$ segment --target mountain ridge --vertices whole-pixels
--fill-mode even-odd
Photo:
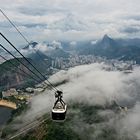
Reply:
[[[121,60],[133,60],[137,62],[139,65],[140,63],[140,56],[139,58],[140,51],[140,47],[134,44],[135,45],[130,44],[132,45],[128,45],[120,44],[122,43],[118,41],[120,40],[116,40],[111,38],[107,35],[104,35],[104,37],[102,39],[98,41],[93,45],[90,44],[83,48],[80,49],[82,50],[78,50],[79,52],[79,54],[86,55],[94,55],[108,58],[109,59],[120,59],[121,57]]]

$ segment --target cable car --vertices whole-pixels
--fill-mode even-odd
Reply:
[[[56,100],[54,106],[52,110],[52,120],[57,121],[64,121],[65,119],[67,108],[67,106],[65,102],[63,101],[62,96],[63,92],[61,91],[56,91],[55,96]]]

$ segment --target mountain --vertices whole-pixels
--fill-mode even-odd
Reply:
[[[52,64],[52,60],[54,60],[52,58],[47,56],[43,53],[40,51],[36,51],[36,52],[29,55],[29,56],[27,57],[31,59],[33,64],[39,69],[39,71],[45,74],[48,73],[46,74],[51,74],[49,70],[49,68],[50,68]]]
[[[140,55],[139,57],[140,51],[140,47],[134,44],[135,45],[131,45],[134,43],[131,43],[127,45],[126,45],[118,40],[115,40],[111,38],[107,35],[103,35],[105,36],[100,40],[98,41],[93,45],[92,45],[88,43],[87,42],[86,47],[83,48],[83,46],[79,52],[79,54],[90,55],[94,55],[109,58],[107,59],[112,59],[129,60],[133,60],[137,62],[139,65],[140,63]]]
[[[93,55],[98,56],[105,57],[109,59],[129,60],[133,60],[137,62],[136,63],[140,64],[140,55],[139,57],[140,51],[140,39],[114,39],[108,36],[109,35],[104,35],[103,38],[97,41],[96,42],[95,40],[93,44],[92,41],[88,41],[74,42],[74,46],[71,45],[71,42],[58,42],[46,43],[47,51],[46,51],[42,53],[42,52],[38,50],[38,54],[39,52],[44,58],[45,60],[45,57],[52,59],[58,58],[60,57],[67,58],[71,55],[70,54],[76,53],[80,55]],[[30,45],[31,46],[34,48],[35,48],[37,44],[36,42],[32,42]],[[23,49],[30,49],[29,45],[28,48],[27,46]],[[37,59],[35,60],[40,60],[38,59]],[[31,56],[33,55],[29,55]],[[29,57],[31,58],[33,57]]]
[[[108,35],[104,35],[104,37],[100,40],[99,40],[94,44],[93,44],[90,42],[88,42],[84,43],[84,48],[82,45],[81,50],[79,48],[79,52],[80,54],[91,55],[107,56],[113,53],[114,53],[115,49],[117,48],[118,44],[115,40],[111,39]]]
[[[31,72],[32,71],[37,74],[36,70],[23,58],[17,58],[24,64],[19,63],[16,59],[12,59],[8,60],[1,64],[0,65],[0,92],[4,90],[6,90],[10,88],[23,88],[33,86],[37,83],[41,82],[42,80],[40,79]],[[34,55],[34,59],[28,58],[27,59],[44,75],[49,74],[51,74],[47,71],[51,64],[50,60],[45,60],[47,61],[46,65],[43,61],[39,60],[37,60],[38,64],[37,62],[36,64],[35,57]],[[25,65],[30,69],[28,69],[23,65]],[[34,80],[35,79],[37,80]]]
[[[38,48],[36,48],[38,44],[37,42],[32,42],[28,45],[23,48],[23,51],[29,52],[26,54],[28,54],[27,57],[37,60],[40,60],[40,58],[44,60],[45,59],[50,59],[59,57],[63,57],[65,58],[69,57],[69,53],[64,50],[61,46],[61,43],[59,42],[54,41],[50,43],[45,43],[45,41],[43,45],[42,43],[42,47]]]
[[[11,59],[1,64],[0,65],[0,91],[14,87],[15,88],[23,88],[29,86],[34,86],[35,82],[30,76],[28,76],[21,71],[21,69],[30,75],[32,74],[32,73],[15,59]],[[31,51],[33,50],[31,49],[36,47],[38,43],[36,42],[31,42],[29,45],[25,46],[22,50],[26,51],[24,53],[22,52],[31,63],[44,75],[48,76],[52,74],[52,72],[50,69],[51,65],[52,67],[52,62],[55,58],[60,57],[65,57],[65,58],[69,56],[69,54],[62,49],[60,48],[54,48],[50,46],[51,49],[47,52],[43,52],[39,50]],[[30,69],[36,73],[37,73],[33,67],[22,58],[17,58],[21,61]],[[32,75],[34,78],[38,80],[38,79],[36,76]],[[14,62],[14,66],[10,64]],[[30,53],[28,54],[26,56],[26,53]]]
[[[29,47],[35,48],[38,43],[36,42],[32,42],[34,41],[31,42],[22,49],[26,50],[30,48]]]
[[[139,38],[135,38],[133,39],[116,39],[117,43],[118,42],[123,46],[130,46],[128,45],[140,47],[140,39]]]
[[[15,59],[10,59],[12,60],[7,60],[7,61],[1,64],[0,65],[0,91],[14,87],[14,88],[19,87],[23,87],[29,85],[36,83],[35,82],[21,71],[20,69],[21,69],[27,73],[30,74],[32,73],[27,69]],[[27,66],[30,68],[29,64],[22,58],[17,58],[21,61]],[[14,66],[12,65],[11,64],[11,63],[15,65]],[[31,61],[32,60],[28,59],[29,60]]]
[[[119,46],[117,42],[109,37],[108,35],[105,35],[102,40],[97,42],[94,46],[94,50],[93,50],[95,55],[105,56],[111,58],[113,53],[113,56],[116,51],[117,51],[117,47]]]
[[[64,58],[68,58],[69,57],[69,53],[60,48],[56,48],[51,50],[47,52],[46,51],[46,55],[52,58],[63,57]]]
[[[49,70],[48,72],[47,71],[51,66],[52,62],[52,58],[46,55],[46,53],[41,50],[39,50],[37,46],[39,44],[36,42],[30,42],[28,45],[23,48],[22,49],[21,51],[26,57],[31,59],[33,64],[38,68],[40,72],[45,73],[43,72],[47,72],[49,74],[50,74]],[[48,46],[44,46],[42,47],[46,47]]]
[[[104,35],[103,39],[100,41],[98,41],[96,45],[98,45],[96,46],[102,49],[108,49],[113,47],[117,47],[118,45],[118,43],[107,35]]]

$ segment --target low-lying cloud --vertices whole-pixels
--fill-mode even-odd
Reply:
[[[139,89],[140,85],[140,68],[138,67],[134,68],[133,73],[128,74],[118,71],[107,71],[105,67],[110,67],[103,63],[94,63],[96,64],[84,65],[71,68],[67,71],[61,71],[52,76],[48,79],[55,84],[60,82],[66,81],[66,83],[61,84],[58,88],[63,90],[64,94],[64,99],[68,105],[72,103],[70,102],[81,103],[86,104],[92,106],[98,105],[103,107],[108,104],[112,104],[113,101],[116,101],[120,105],[127,106],[130,108],[127,113],[123,116],[119,114],[115,114],[112,110],[105,110],[104,112],[100,112],[100,116],[109,116],[111,121],[107,121],[104,125],[108,125],[113,128],[115,128],[118,134],[122,136],[125,134],[129,135],[133,134],[133,137],[140,138],[140,126],[139,122],[140,114],[140,108],[139,97],[140,93]],[[33,120],[35,118],[39,115],[40,116],[47,112],[51,112],[51,109],[54,103],[54,95],[53,91],[46,90],[45,92],[33,98],[31,103],[31,107],[26,114],[22,115],[22,119],[24,120],[30,117],[31,115]],[[94,124],[90,125],[83,122],[86,127],[89,128],[94,126]],[[100,131],[99,126],[98,131]],[[103,123],[101,126],[103,127]]]
[[[68,100],[74,100],[83,102],[87,102],[88,104],[99,105],[105,105],[106,103],[110,103],[114,100],[120,101],[132,101],[139,93],[139,91],[137,90],[139,82],[138,81],[138,75],[137,75],[139,70],[134,70],[136,71],[132,74],[128,75],[118,71],[106,71],[105,69],[106,65],[97,63],[95,64],[86,65],[82,66],[78,66],[67,71],[61,71],[50,78],[50,80],[57,83],[60,80],[65,81],[63,80],[69,81],[65,84],[59,87],[63,89],[64,93],[66,92],[65,98]]]
[[[38,51],[43,52],[41,53],[46,54],[56,49],[62,49],[61,43],[57,41],[53,40],[55,41],[53,41],[49,44],[41,43],[38,44],[34,47],[31,43],[28,48],[29,49],[21,49],[21,53],[23,53],[23,54],[28,56],[28,55],[36,53]]]
[[[130,26],[132,27],[127,27],[123,29],[122,28],[122,32],[131,33],[129,34],[140,32],[140,27],[136,27]]]

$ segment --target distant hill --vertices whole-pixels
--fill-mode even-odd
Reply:
[[[131,45],[134,43],[126,44],[121,42],[123,41],[119,42],[119,40],[115,40],[111,38],[107,35],[106,34],[103,38],[93,45],[92,45],[88,43],[87,44],[85,48],[81,47],[81,50],[79,50],[79,54],[90,55],[88,54],[93,55],[102,56],[107,58],[110,59],[114,59],[129,60],[133,60],[137,62],[139,65],[140,63],[140,47],[134,44],[135,45]]]
[[[75,44],[73,46],[71,42],[60,42],[61,46],[59,48],[59,44],[57,47],[52,43],[45,43],[48,50],[46,52],[42,52],[38,50],[38,53],[44,57],[44,59],[49,59],[49,61],[50,63],[51,59],[61,58],[59,57],[67,58],[71,55],[70,54],[89,55],[94,55],[108,58],[109,59],[129,60],[133,60],[136,61],[137,64],[140,64],[140,39],[136,38],[137,39],[113,39],[107,35],[104,35],[103,38],[97,41],[94,42],[96,43],[92,43],[92,41],[87,41],[75,42]],[[38,43],[36,42],[31,42],[30,45],[33,49],[34,48],[36,47]],[[24,49],[28,50],[30,46],[26,46]],[[32,56],[32,54],[28,57],[32,58],[34,54]],[[39,61],[39,59],[37,59],[35,60]],[[38,55],[37,53],[36,55]]]
[[[46,52],[46,55],[52,58],[63,57],[64,58],[68,58],[69,57],[69,53],[68,53],[62,49],[60,48],[56,48],[50,51]]]
[[[134,46],[140,47],[140,39],[139,38],[136,38],[132,39],[117,39],[115,40],[121,44],[121,46],[131,46],[129,45]]]

